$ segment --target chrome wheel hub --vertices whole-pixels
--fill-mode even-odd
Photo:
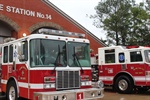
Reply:
[[[120,79],[118,86],[120,90],[124,91],[128,88],[128,84],[126,80],[122,79],[121,81]]]
[[[16,96],[15,98],[15,88],[14,87],[10,87],[9,94],[9,99],[11,100],[15,100]]]

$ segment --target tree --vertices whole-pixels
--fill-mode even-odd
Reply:
[[[150,39],[146,37],[149,37],[150,35],[150,28],[149,30],[150,24],[150,16],[146,9],[146,6],[144,6],[144,3],[140,3],[140,4],[135,6],[131,8],[131,15],[132,15],[130,19],[130,21],[132,24],[130,26],[130,37],[128,43],[130,45],[149,45],[150,43]]]
[[[96,27],[100,27],[107,31],[107,41],[109,44],[118,45],[135,45],[144,44],[142,43],[145,39],[149,39],[148,38],[144,36],[149,36],[149,18],[150,20],[148,10],[145,10],[150,8],[149,6],[149,2],[145,4],[140,3],[140,5],[136,5],[134,0],[101,0],[95,8],[97,14],[96,15],[92,15],[91,18],[94,18],[98,20],[95,20],[94,24]],[[150,40],[145,40],[148,41]]]
[[[148,0],[146,0],[147,6],[146,5],[146,10],[148,10],[150,14],[150,1]]]
[[[98,18],[99,20],[99,22],[95,22],[95,24],[97,27],[101,27],[105,30],[107,31],[107,37],[108,37],[107,39],[109,43],[119,45],[123,43],[125,45],[126,40],[125,38],[127,34],[127,32],[126,28],[128,24],[128,22],[127,24],[129,17],[130,19],[130,15],[129,10],[132,5],[130,4],[134,4],[134,0],[101,0],[101,2],[99,2],[98,6],[95,7],[95,8],[97,15],[91,16],[93,18]],[[121,41],[123,42],[120,42]]]

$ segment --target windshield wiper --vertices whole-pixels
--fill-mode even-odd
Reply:
[[[80,69],[81,67],[81,72],[84,73],[84,71],[82,67],[76,54],[74,52],[73,56],[76,60],[78,62]]]
[[[60,45],[58,45],[58,52],[54,65],[55,65],[53,70],[52,71],[52,75],[56,69],[56,68],[58,64],[57,64],[59,56],[60,56]]]

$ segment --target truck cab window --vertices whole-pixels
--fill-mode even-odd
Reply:
[[[150,50],[145,50],[144,52],[145,60],[147,63],[150,63]]]
[[[6,46],[4,47],[3,58],[3,62],[6,63],[8,62],[8,46]]]
[[[84,66],[89,67],[91,66],[90,63],[91,63],[90,60],[90,53],[89,44],[85,43],[71,42],[69,41],[67,44],[68,48],[67,49],[68,52],[69,50],[68,55],[68,65],[71,67],[86,67]]]
[[[22,41],[21,44],[21,59],[18,60],[22,61],[27,61],[28,59],[28,42],[26,41]]]
[[[65,67],[67,66],[66,49],[66,42],[64,41],[56,40],[40,39],[34,39],[30,41],[30,55],[31,63],[30,61],[31,67],[40,67],[38,66],[47,67],[63,66]]]
[[[131,62],[139,62],[143,61],[142,54],[141,56],[141,51],[132,51],[134,52],[130,52],[130,56]]]
[[[115,63],[115,49],[111,49],[109,50],[105,50],[105,63]]]
[[[9,48],[9,62],[12,62],[13,60],[13,45],[10,45]]]

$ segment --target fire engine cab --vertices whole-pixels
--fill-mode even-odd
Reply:
[[[10,38],[5,40],[6,43],[0,45],[1,57],[0,61],[2,73],[1,80],[1,91],[6,94],[7,100],[16,100],[20,97],[28,99],[37,100],[81,100],[96,99],[104,97],[103,90],[103,83],[100,81],[92,82],[92,76],[90,56],[90,47],[89,40],[82,38],[78,38],[84,35],[75,33],[63,31],[52,30],[43,28],[38,30],[36,34],[32,34],[16,40],[14,38]]]
[[[98,48],[98,55],[95,55],[91,57],[92,66],[95,66],[92,68],[96,68],[98,69],[99,79],[101,79],[104,83],[105,86],[112,86],[114,90],[120,93],[131,93],[135,88],[141,91],[141,90],[145,91],[149,89],[150,89],[150,49],[149,47],[135,46],[126,46],[128,47],[122,46],[114,46],[112,47],[108,47]]]

